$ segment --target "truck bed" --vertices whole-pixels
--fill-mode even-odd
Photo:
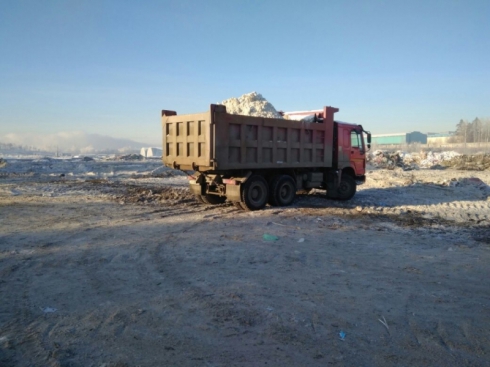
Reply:
[[[225,106],[212,104],[207,112],[195,114],[177,115],[175,111],[162,110],[163,146],[162,160],[166,166],[183,170],[193,170],[203,172],[242,169],[265,169],[327,167],[332,167],[332,147],[334,123],[333,114],[339,110],[331,107],[324,107],[324,121],[320,123],[307,123],[291,120],[256,117],[227,114]]]

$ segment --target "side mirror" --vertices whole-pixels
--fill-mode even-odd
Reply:
[[[371,148],[371,144],[369,142],[367,145],[368,150],[369,149]]]
[[[367,138],[368,148],[370,146],[371,140],[371,133],[369,133],[367,134]]]

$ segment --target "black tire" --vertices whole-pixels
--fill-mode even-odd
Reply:
[[[243,185],[242,194],[242,200],[241,205],[244,210],[250,211],[259,210],[265,207],[268,200],[269,192],[267,182],[262,176],[256,175],[249,177]]]
[[[198,195],[197,198],[198,201],[205,204],[210,205],[216,205],[224,203],[226,201],[226,197],[219,196],[215,195]]]
[[[291,204],[296,197],[296,185],[292,177],[288,175],[281,175],[274,178],[271,183],[271,187],[269,195],[269,204],[276,206],[287,206]]]
[[[341,201],[349,200],[355,195],[357,186],[355,181],[353,177],[349,175],[342,175],[341,181],[337,190],[333,195],[327,193],[327,197],[337,200],[343,200]]]
[[[278,206],[278,205],[275,199],[274,191],[273,189],[276,184],[278,180],[281,176],[279,175],[275,176],[274,176],[268,181],[269,189],[270,187],[269,193],[268,204],[272,206]]]

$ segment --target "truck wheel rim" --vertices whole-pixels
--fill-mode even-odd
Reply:
[[[292,190],[290,186],[286,184],[282,186],[280,190],[280,195],[281,199],[287,199],[291,196]]]
[[[256,202],[260,201],[263,196],[263,192],[261,187],[257,185],[251,191],[251,199],[255,202]]]

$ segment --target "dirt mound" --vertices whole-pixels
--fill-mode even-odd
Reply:
[[[490,154],[481,154],[477,155],[462,155],[454,157],[451,160],[443,162],[442,165],[456,169],[461,170],[468,170],[481,171],[490,169]]]
[[[190,193],[189,188],[176,188],[170,187],[152,188],[134,187],[130,187],[125,194],[116,197],[116,200],[122,204],[129,203],[163,203],[173,205],[194,201],[195,201],[194,195]]]

